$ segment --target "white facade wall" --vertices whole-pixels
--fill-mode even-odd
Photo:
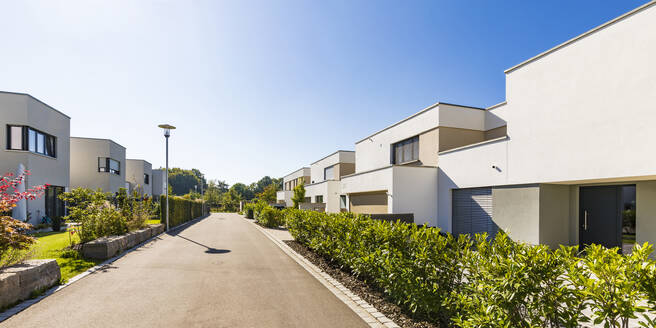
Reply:
[[[17,173],[18,166],[22,164],[31,173],[26,179],[25,185],[27,189],[47,184],[69,188],[70,156],[70,118],[62,113],[27,94],[0,92],[0,145],[0,175],[7,173]],[[8,150],[7,139],[7,125],[19,125],[28,126],[56,137],[56,159],[47,156],[26,151]],[[26,213],[15,218],[24,220],[27,213],[31,214],[32,223],[40,223],[40,216],[45,216],[45,199],[43,197],[26,202]]]
[[[311,200],[314,204],[316,195],[323,195],[323,201],[326,205],[326,212],[335,213],[340,212],[340,207],[339,200],[341,192],[340,185],[339,181],[332,180],[328,180],[317,183],[305,185],[306,192],[305,197],[311,197]]]
[[[355,163],[355,152],[351,151],[338,151],[316,162],[311,164],[310,169],[310,175],[312,183],[318,183],[324,180],[324,169],[333,165],[341,163]],[[335,172],[335,180],[339,180],[339,172]]]
[[[293,197],[293,191],[287,190],[279,190],[281,191],[277,191],[277,202],[284,202],[285,206],[287,207],[291,207],[293,206],[293,202],[291,198]]]
[[[656,119],[656,66],[654,60],[656,52],[656,5],[652,4],[640,11],[521,66],[507,71],[507,104],[490,112],[507,122],[508,139],[501,142],[493,142],[463,150],[440,153],[440,178],[439,225],[450,231],[451,211],[450,188],[537,183],[564,183],[620,180],[627,181],[656,179],[656,130],[652,127]],[[498,166],[499,170],[492,169],[492,165]]]
[[[286,182],[305,176],[310,176],[310,168],[306,167],[305,167],[286,175],[283,179],[283,186]]]

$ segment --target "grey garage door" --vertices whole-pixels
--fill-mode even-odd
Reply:
[[[491,237],[495,236],[498,231],[498,227],[492,220],[492,193],[491,188],[474,188],[470,189],[465,189],[453,190],[453,216],[453,235],[468,234],[472,235],[485,232]]]

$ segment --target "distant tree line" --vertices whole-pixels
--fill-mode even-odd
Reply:
[[[223,211],[235,211],[239,209],[239,202],[243,200],[250,201],[256,198],[272,204],[276,200],[276,192],[282,188],[282,178],[273,178],[266,176],[255,182],[249,184],[239,183],[229,186],[225,181],[217,179],[207,181],[200,170],[193,168],[190,170],[178,168],[171,168],[169,175],[169,191],[171,194],[193,199],[201,198],[201,184],[204,192],[203,198],[211,208]]]

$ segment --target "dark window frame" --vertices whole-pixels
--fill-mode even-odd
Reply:
[[[391,151],[390,164],[395,165],[400,165],[415,162],[419,160],[419,136],[418,135],[396,142],[390,145]],[[406,146],[410,146],[411,152],[410,157],[406,158],[404,151]],[[400,150],[401,161],[397,160],[397,153]]]
[[[104,172],[113,174],[120,175],[121,169],[121,162],[117,160],[113,159],[109,157],[98,157],[98,172]],[[115,161],[118,165],[118,170],[112,169],[111,166],[111,161]],[[104,166],[100,164],[103,162]]]
[[[7,124],[6,150],[11,150],[28,151],[32,153],[38,154],[53,158],[57,158],[57,137],[48,133],[42,131],[25,125]],[[11,148],[12,139],[12,135],[11,133],[12,127],[17,127],[22,129],[21,138],[21,149]],[[42,151],[39,151],[38,146],[38,137],[43,136],[43,144]],[[33,132],[35,137],[34,140],[30,140],[30,132]]]
[[[147,173],[144,173],[144,183],[145,185],[149,185],[150,177]]]

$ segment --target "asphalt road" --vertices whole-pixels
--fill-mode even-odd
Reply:
[[[113,263],[106,270],[92,274],[55,293],[4,322],[0,323],[0,327],[273,327],[369,327],[366,323],[252,225],[236,214],[214,214],[176,233],[164,235]]]

